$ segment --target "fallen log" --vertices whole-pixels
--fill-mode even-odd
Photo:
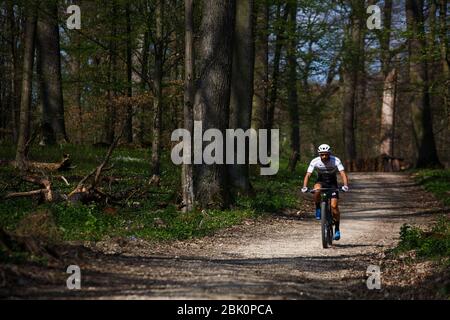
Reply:
[[[107,166],[112,154],[124,132],[125,124],[120,133],[114,140],[110,146],[102,162],[96,168],[92,170],[78,182],[77,186],[68,194],[56,192],[52,189],[49,179],[30,176],[25,176],[21,179],[34,184],[40,185],[41,189],[24,192],[16,192],[7,194],[4,198],[8,199],[22,197],[31,197],[38,196],[40,200],[46,202],[67,201],[71,203],[86,203],[94,201],[99,202],[103,201],[106,204],[113,201],[115,202],[119,197],[107,193],[99,188],[102,178],[102,173],[112,168]],[[63,170],[70,167],[70,156],[65,154],[63,160],[59,163],[55,164],[29,163],[35,168],[42,170]],[[61,179],[68,185],[68,181],[62,176],[56,176]]]
[[[24,192],[18,192],[10,193],[5,196],[5,199],[24,197],[30,197],[39,196],[39,201],[46,202],[55,202],[63,200],[67,200],[73,203],[79,202],[86,203],[92,201],[99,201],[106,194],[96,189],[96,188],[100,181],[102,172],[109,169],[106,166],[111,156],[113,151],[117,145],[120,136],[118,136],[110,147],[104,159],[99,166],[92,170],[89,174],[82,178],[75,189],[67,195],[62,193],[56,192],[52,190],[50,181],[46,178],[42,178],[30,176],[26,176],[22,177],[23,180],[34,184],[41,185],[41,189]],[[63,159],[60,163],[52,164],[46,163],[28,162],[28,165],[36,169],[53,171],[56,170],[60,171],[70,166],[70,159],[69,155],[64,155]],[[87,182],[90,178],[94,178],[92,183],[88,184]],[[68,185],[67,179],[60,178]]]
[[[60,162],[52,163],[32,161],[26,161],[25,164],[27,171],[44,171],[48,172],[59,171],[66,171],[70,169],[71,169],[71,162],[70,155],[68,154],[64,154],[62,159]],[[18,168],[18,164],[15,160],[13,161],[8,161],[7,164],[11,165],[17,168]]]
[[[35,190],[23,192],[16,192],[8,193],[5,197],[5,199],[8,199],[24,197],[31,197],[38,196],[39,202],[57,202],[65,199],[64,195],[60,194],[59,192],[55,192],[52,190],[50,181],[46,178],[42,178],[31,176],[25,176],[21,179],[32,184],[40,185],[43,188]]]
[[[71,202],[75,202],[79,201],[83,202],[90,201],[99,197],[104,197],[105,193],[98,189],[97,190],[97,186],[101,180],[101,173],[111,168],[105,167],[108,163],[115,148],[116,148],[124,130],[122,128],[121,134],[117,136],[113,142],[110,146],[103,160],[98,167],[94,169],[89,173],[79,182],[77,186],[68,196],[68,200]],[[93,177],[92,183],[88,184],[87,181]]]

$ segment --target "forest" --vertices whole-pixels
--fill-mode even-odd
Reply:
[[[0,245],[3,258],[11,259],[11,238],[36,254],[43,252],[21,238],[44,239],[49,242],[89,240],[96,241],[114,237],[153,240],[187,239],[204,236],[259,216],[289,209],[299,211],[309,204],[298,195],[307,166],[317,154],[317,147],[324,143],[332,145],[332,153],[341,159],[352,183],[352,172],[410,173],[446,206],[450,205],[450,107],[449,4],[446,0],[113,0],[0,0]],[[219,145],[214,151],[220,162],[175,164],[170,156],[177,143],[171,136],[178,129],[188,130],[191,149],[184,149],[183,158],[206,150],[212,138],[198,140],[193,127],[201,122],[203,133],[210,128],[226,136],[227,129],[264,131],[268,161],[262,162],[261,153],[252,162],[250,139],[242,139],[244,155],[238,162],[222,161],[231,150]],[[275,165],[280,168],[275,174],[262,176],[261,171]]]
[[[190,5],[190,12],[184,13],[184,1],[117,1],[58,2],[54,1],[2,1],[1,97],[1,139],[3,144],[16,146],[15,166],[22,170],[27,168],[30,147],[37,144],[43,149],[51,145],[111,146],[119,136],[118,144],[151,149],[148,178],[158,182],[161,175],[161,154],[170,148],[170,133],[178,128],[191,128],[193,119],[207,123],[206,128],[281,129],[282,152],[290,158],[289,170],[294,171],[297,161],[308,161],[321,141],[327,141],[349,166],[358,168],[358,161],[382,156],[402,159],[405,167],[441,167],[449,164],[449,79],[447,1],[386,1],[378,6],[383,23],[379,29],[369,30],[367,7],[377,2],[350,1],[244,1]],[[204,206],[219,196],[219,206],[226,203],[227,184],[249,191],[249,172],[246,166],[218,166],[196,166],[194,175],[187,166],[186,178],[195,180],[194,193],[198,203]],[[66,10],[72,3],[79,6],[79,29],[68,29],[70,17]],[[203,91],[209,103],[201,106],[197,99]]]

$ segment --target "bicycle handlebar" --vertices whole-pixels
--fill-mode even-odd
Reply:
[[[340,188],[321,188],[319,189],[310,189],[306,192],[313,193],[320,191],[339,191],[342,189]]]

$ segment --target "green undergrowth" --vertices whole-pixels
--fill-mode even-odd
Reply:
[[[419,258],[433,259],[441,261],[446,265],[450,267],[450,218],[444,214],[429,229],[425,229],[405,224],[401,227],[400,234],[400,241],[394,252],[399,253],[414,250]]]
[[[416,181],[424,187],[428,191],[432,193],[447,206],[450,206],[450,169],[426,169],[416,171],[413,175]]]
[[[409,251],[414,251],[419,259],[429,259],[439,261],[446,267],[450,267],[450,217],[447,213],[438,217],[437,221],[430,227],[426,229],[407,224],[403,225],[400,230],[400,242],[392,252],[399,254]],[[417,182],[424,187],[426,191],[430,192],[446,206],[450,205],[450,169],[423,169],[421,170],[416,170],[411,174]]]
[[[119,147],[114,152],[111,159],[112,168],[103,174],[117,179],[112,183],[105,183],[101,186],[106,191],[112,193],[144,186],[144,193],[140,192],[119,204],[99,204],[75,205],[64,202],[51,204],[39,203],[33,198],[2,199],[9,192],[28,191],[39,188],[21,180],[17,172],[10,166],[0,165],[0,227],[10,232],[16,233],[20,231],[29,235],[46,235],[59,241],[98,241],[106,237],[126,237],[131,239],[164,240],[186,239],[208,235],[220,229],[241,223],[246,219],[252,219],[271,214],[286,208],[295,208],[299,204],[298,189],[306,169],[306,165],[298,165],[295,174],[287,171],[287,158],[280,159],[280,170],[276,176],[259,176],[259,168],[252,168],[251,182],[254,189],[254,196],[237,196],[233,205],[228,210],[195,210],[186,214],[177,209],[180,197],[180,167],[173,165],[167,153],[162,154],[161,183],[159,187],[148,186],[151,157],[149,150],[141,148]],[[81,179],[102,161],[108,149],[85,146],[66,145],[62,147],[32,147],[29,158],[34,161],[53,162],[59,161],[64,153],[70,154],[72,170],[49,174],[53,189],[68,194]],[[0,160],[10,160],[14,158],[14,147],[2,145],[0,149]],[[63,175],[69,183],[69,187],[59,176]],[[41,230],[44,226],[52,231]]]

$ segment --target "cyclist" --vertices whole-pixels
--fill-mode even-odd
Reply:
[[[341,161],[338,157],[331,155],[331,147],[326,144],[322,144],[318,148],[319,157],[314,158],[311,162],[306,173],[301,191],[304,193],[308,191],[307,185],[310,177],[314,170],[317,169],[318,173],[318,177],[314,185],[314,189],[327,188],[338,188],[337,177],[337,171],[339,171],[343,181],[342,191],[346,192],[349,190],[348,185],[348,179]],[[331,193],[331,209],[335,226],[335,233],[334,240],[339,240],[341,236],[339,225],[340,219],[340,212],[338,206],[338,202],[339,194],[337,189]],[[320,197],[320,192],[314,192],[314,201],[316,205],[316,219],[321,220]]]

